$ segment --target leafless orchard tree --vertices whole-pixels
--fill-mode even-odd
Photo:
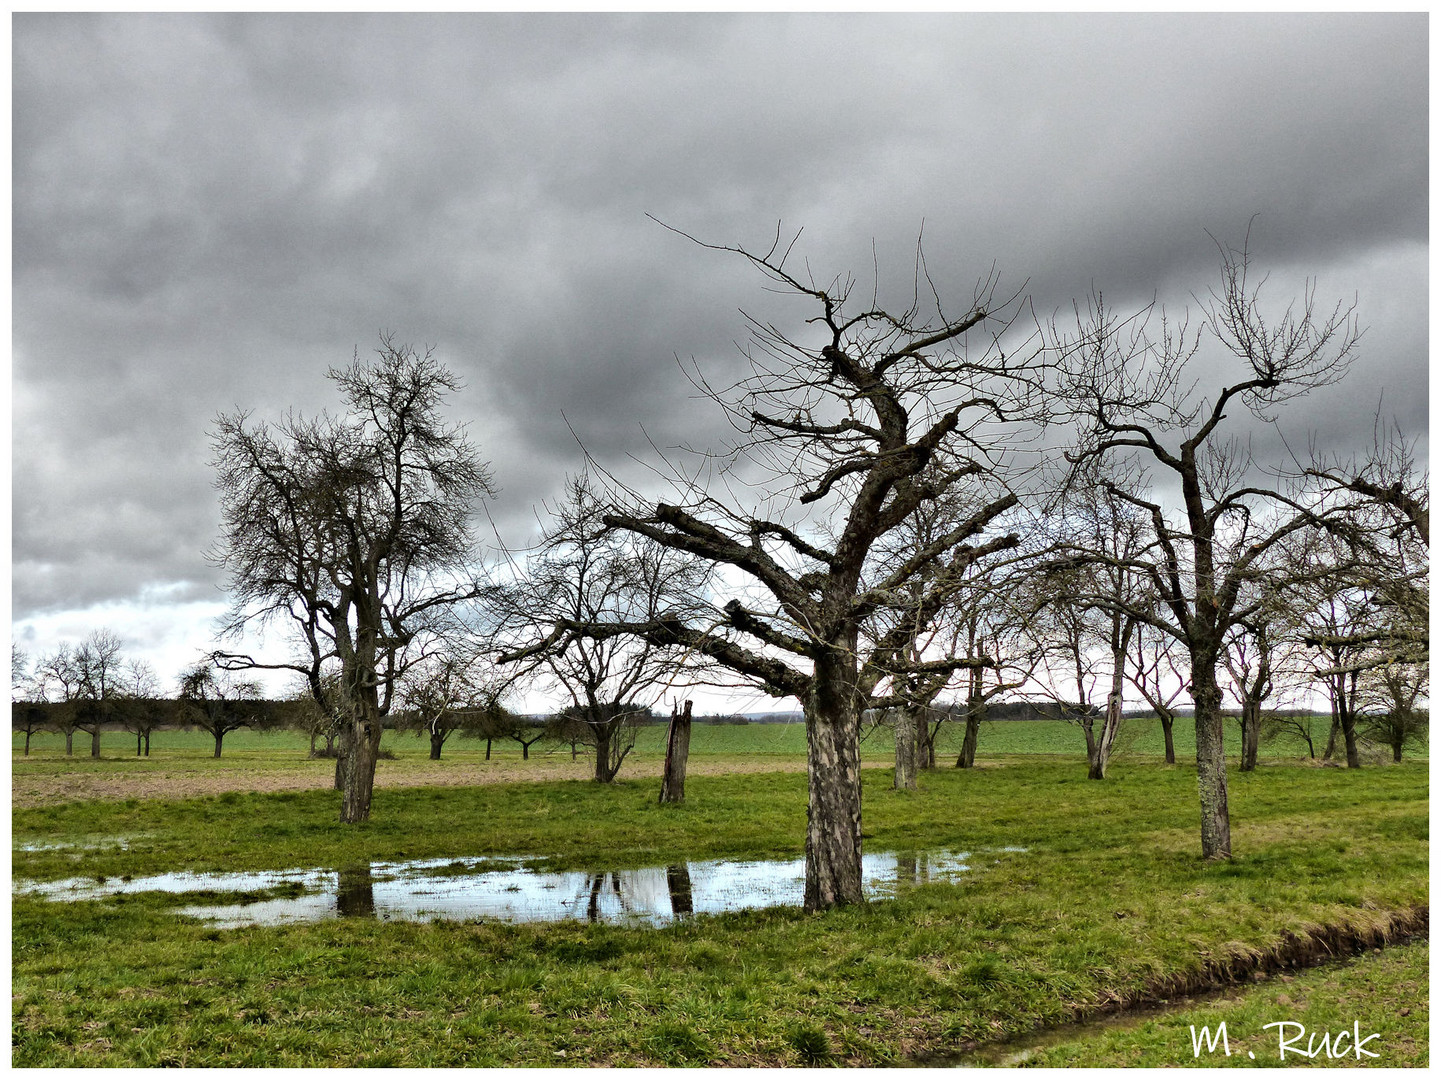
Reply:
[[[28,654],[12,641],[11,650],[10,672],[12,688],[12,701],[22,701],[33,685],[33,681]]]
[[[239,678],[236,673],[220,668],[208,659],[193,664],[181,674],[179,696],[187,722],[210,734],[214,741],[214,758],[221,758],[224,737],[231,732],[254,724],[262,715],[262,688],[258,680]]]
[[[401,705],[414,714],[420,728],[430,740],[430,760],[440,760],[443,746],[453,731],[466,727],[478,730],[500,730],[496,715],[507,683],[487,663],[480,642],[453,642],[437,649],[408,671],[400,692]]]
[[[1333,455],[1328,458],[1312,449],[1312,463],[1306,472],[1335,488],[1362,495],[1375,504],[1389,520],[1393,528],[1412,532],[1423,547],[1429,548],[1429,470],[1420,467],[1416,459],[1415,440],[1408,440],[1397,425],[1383,426],[1378,412],[1371,449],[1362,456],[1343,459]]]
[[[33,673],[39,699],[57,702],[61,708],[54,710],[51,719],[52,725],[65,736],[66,754],[73,755],[73,741],[77,717],[75,703],[81,689],[80,670],[75,662],[74,649],[68,642],[61,642],[53,651],[40,657]]]
[[[1185,650],[1178,639],[1147,622],[1139,622],[1133,644],[1133,650],[1128,659],[1127,677],[1140,696],[1156,714],[1162,725],[1165,759],[1168,764],[1176,764],[1173,733],[1174,722],[1177,714],[1177,701],[1186,693],[1189,680]]]
[[[1051,686],[1075,685],[1075,719],[1086,737],[1089,779],[1103,780],[1122,723],[1127,658],[1138,629],[1156,605],[1149,575],[1155,545],[1147,523],[1132,501],[1117,494],[1123,489],[1135,495],[1141,479],[1104,473],[1092,462],[1092,468],[1075,471],[1049,509],[1050,554],[1038,561],[1032,591],[1036,593],[1036,621],[1050,641],[1044,642],[1043,657],[1060,656],[1066,677],[1061,677],[1047,661]],[[1097,708],[1092,698],[1097,691],[1104,693],[1104,710]]]
[[[471,516],[478,501],[493,492],[490,473],[461,427],[443,422],[445,396],[460,389],[459,381],[428,352],[420,353],[383,336],[376,360],[328,371],[345,405],[344,415],[307,418],[293,414],[274,424],[253,424],[246,413],[223,415],[216,420],[212,441],[224,529],[213,559],[227,571],[232,604],[225,630],[235,636],[256,624],[279,621],[291,630],[302,655],[291,662],[269,663],[248,654],[217,651],[216,662],[235,670],[282,669],[302,674],[321,709],[337,708],[342,720],[342,822],[368,820],[383,717],[390,711],[403,676],[453,627],[456,608],[482,592],[471,576]],[[338,673],[339,702],[328,701],[321,680],[330,666]]]
[[[493,591],[491,601],[514,644],[497,659],[545,678],[571,698],[562,718],[577,742],[593,748],[596,782],[611,783],[633,746],[638,722],[677,674],[683,651],[673,643],[651,641],[644,636],[590,633],[594,627],[651,623],[676,612],[702,610],[708,567],[702,561],[639,536],[609,529],[602,520],[605,510],[588,472],[571,478],[539,549],[530,557],[512,585]]]
[[[149,757],[151,734],[162,727],[174,716],[167,702],[163,701],[160,679],[147,661],[132,658],[126,662],[122,678],[124,690],[117,710],[122,728],[136,736],[136,755]]]
[[[995,303],[995,277],[985,280],[961,313],[948,312],[930,285],[918,252],[915,293],[906,310],[886,310],[874,295],[860,300],[849,277],[820,281],[794,265],[779,233],[766,253],[702,244],[744,258],[782,292],[812,306],[804,331],[792,334],[761,320],[751,320],[750,374],[730,389],[716,389],[697,373],[696,384],[725,410],[741,436],[725,453],[707,460],[768,495],[723,500],[720,480],[709,486],[677,464],[678,502],[635,502],[603,517],[607,526],[714,564],[744,582],[708,623],[674,614],[590,631],[638,635],[655,645],[693,650],[777,697],[798,697],[806,717],[809,792],[804,906],[811,911],[862,901],[858,741],[862,709],[889,702],[869,696],[883,678],[927,676],[963,668],[970,659],[903,660],[903,647],[879,646],[869,668],[859,646],[864,621],[882,607],[914,604],[912,582],[949,581],[975,559],[1016,541],[987,535],[988,526],[1017,501],[1001,480],[1010,422],[1027,415],[1038,383],[1027,342],[1003,350],[1001,340],[1019,308],[1019,296]],[[971,514],[874,580],[864,580],[867,561],[880,539],[898,529],[924,504],[966,488],[973,493]],[[919,607],[940,610],[943,599],[923,592]]]
[[[1016,601],[1026,569],[1021,567],[1015,573],[995,572],[982,575],[977,589],[967,595],[954,629],[964,645],[953,649],[967,656],[990,658],[992,667],[975,666],[962,673],[964,696],[958,704],[964,723],[962,744],[953,767],[966,769],[974,767],[981,725],[985,721],[990,703],[1022,688],[1033,678],[1044,654],[1023,623],[1030,614]],[[935,729],[930,732],[931,761],[933,765]]]
[[[1329,556],[1336,560],[1336,573],[1312,582],[1297,605],[1300,642],[1310,651],[1312,676],[1323,685],[1331,707],[1332,723],[1324,756],[1327,760],[1335,753],[1338,736],[1343,745],[1348,768],[1361,768],[1358,738],[1363,674],[1386,664],[1392,654],[1378,642],[1390,642],[1388,609],[1377,602],[1375,591],[1357,583],[1353,575],[1345,571],[1351,546],[1340,542],[1312,545],[1311,556],[1320,562]]]
[[[73,660],[78,686],[74,700],[75,714],[74,728],[91,734],[91,757],[98,758],[101,753],[101,733],[104,727],[116,720],[117,703],[129,694],[122,640],[112,631],[102,628],[89,634],[74,651]]]
[[[24,755],[29,755],[33,734],[46,729],[50,720],[50,710],[43,704],[45,697],[44,690],[39,678],[41,665],[37,663],[32,671],[28,654],[12,641],[11,654],[12,712],[12,731],[21,731],[25,734]]]
[[[980,549],[967,543],[954,547],[948,561],[919,572],[893,591],[893,602],[877,607],[860,626],[860,650],[865,659],[861,666],[859,686],[872,708],[889,706],[895,733],[895,788],[915,790],[921,762],[934,766],[933,731],[929,725],[935,700],[952,684],[958,672],[968,674],[973,703],[986,670],[998,668],[998,661],[986,653],[977,613],[1002,555],[1020,545],[1016,532],[1009,530]],[[968,503],[958,491],[952,499],[923,501],[907,522],[879,539],[860,587],[864,591],[871,581],[887,581],[907,561],[980,514],[988,525],[1004,527],[990,506]],[[947,470],[934,459],[922,479],[933,481]]]
[[[1429,709],[1420,703],[1429,691],[1429,663],[1390,663],[1366,672],[1361,693],[1362,737],[1370,742],[1386,746],[1391,750],[1393,762],[1401,763],[1404,747],[1424,739],[1429,728]]]
[[[1348,548],[1344,557],[1334,550],[1330,554],[1342,579],[1336,587],[1358,589],[1370,598],[1366,622],[1337,631],[1341,636],[1321,641],[1319,629],[1317,647],[1335,646],[1359,658],[1358,646],[1373,666],[1426,663],[1429,652],[1429,474],[1415,462],[1414,446],[1394,430],[1383,431],[1378,419],[1372,450],[1363,457],[1314,466],[1305,473],[1323,484],[1325,499],[1360,495],[1360,504],[1353,504],[1358,526],[1344,537]]]
[[[1120,319],[1097,297],[1077,315],[1077,332],[1056,336],[1063,391],[1079,424],[1078,443],[1069,456],[1077,464],[1130,456],[1161,470],[1180,489],[1181,513],[1178,519],[1159,503],[1114,486],[1116,496],[1141,510],[1150,522],[1158,557],[1147,572],[1160,608],[1136,614],[1183,642],[1189,654],[1191,691],[1195,705],[1202,853],[1206,859],[1228,859],[1231,848],[1218,668],[1227,631],[1246,615],[1239,592],[1267,551],[1290,534],[1344,518],[1341,507],[1332,507],[1325,519],[1283,486],[1261,477],[1241,444],[1221,438],[1222,425],[1233,407],[1245,407],[1257,421],[1274,423],[1279,409],[1289,401],[1343,377],[1360,337],[1353,309],[1340,304],[1329,312],[1318,310],[1309,284],[1303,298],[1277,315],[1262,300],[1249,253],[1220,246],[1221,281],[1204,304],[1204,318],[1195,332],[1162,316],[1159,334],[1149,333],[1150,311]],[[1191,363],[1204,343],[1221,356],[1205,355],[1208,370],[1222,372],[1221,384],[1206,398],[1198,397]],[[1227,361],[1238,373],[1227,378]]]

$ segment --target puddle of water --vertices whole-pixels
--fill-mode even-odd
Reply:
[[[99,850],[114,848],[121,850],[129,850],[131,841],[143,838],[138,836],[105,837],[85,842],[73,841],[35,842],[13,843],[13,850],[20,852],[38,852],[68,850],[80,851]]]
[[[284,888],[297,894],[239,904],[194,904],[177,910],[224,927],[265,925],[343,917],[413,920],[490,918],[510,922],[549,922],[571,919],[592,922],[626,922],[661,925],[695,914],[803,903],[804,860],[754,861],[701,861],[629,871],[542,871],[522,865],[535,860],[516,857],[461,860],[446,858],[366,865],[340,871],[317,869],[232,873],[175,872],[130,880],[75,878],[47,883],[17,883],[13,890],[58,901],[97,899],[138,892],[260,892]],[[863,886],[871,897],[893,894],[898,887],[949,880],[970,869],[970,852],[876,853],[863,856]]]

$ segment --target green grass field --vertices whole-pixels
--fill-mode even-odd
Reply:
[[[1084,736],[1078,726],[1058,721],[996,721],[982,724],[976,760],[983,761],[1019,754],[1053,754],[1085,758]],[[804,756],[805,734],[802,723],[693,726],[691,753],[703,756]],[[252,759],[279,767],[305,759],[309,739],[293,732],[260,733],[242,730],[225,737],[222,761]],[[1117,741],[1113,761],[1160,759],[1165,751],[1159,721],[1152,719],[1127,720]],[[214,743],[204,731],[160,731],[151,736],[151,759],[211,758]],[[32,737],[30,758],[21,757],[24,735],[12,737],[15,767],[19,770],[65,758],[63,735],[44,731]],[[428,742],[405,732],[387,732],[382,745],[402,759],[428,759]],[[889,728],[881,727],[867,731],[861,747],[863,761],[879,763],[893,756],[893,744]],[[1295,737],[1263,741],[1260,758],[1269,761],[1301,760],[1308,755],[1304,743]],[[484,742],[457,734],[447,741],[441,760],[473,760],[484,755]],[[121,731],[102,734],[102,756],[106,759],[135,759],[135,737]],[[942,727],[937,743],[938,765],[953,764],[964,731],[950,722]],[[643,727],[637,737],[636,756],[664,756],[665,725]],[[1194,760],[1194,726],[1188,718],[1177,719],[1172,733],[1178,761]],[[492,757],[507,760],[522,757],[518,743],[499,740],[492,745]],[[76,735],[72,767],[82,767],[89,754],[89,735]],[[534,746],[530,753],[569,756],[569,748]],[[1326,724],[1319,717],[1314,724],[1319,753],[1324,747]],[[1238,747],[1240,734],[1234,723],[1227,723],[1227,746]],[[1424,747],[1408,752],[1408,756],[1425,754]]]
[[[61,904],[18,895],[13,899],[12,1062],[19,1066],[894,1065],[949,1053],[1170,988],[1198,985],[1323,929],[1374,932],[1428,904],[1427,773],[1422,762],[1352,771],[1279,764],[1230,778],[1235,860],[1219,865],[1200,861],[1194,766],[1167,767],[1134,746],[1116,759],[1107,782],[1085,781],[1081,751],[1060,748],[1065,725],[992,724],[982,734],[983,769],[926,772],[916,793],[891,790],[886,748],[868,739],[863,781],[867,851],[964,850],[983,854],[956,884],[929,884],[859,907],[810,916],[788,907],[697,917],[669,927],[473,922],[392,923],[356,918],[226,931],[174,912],[181,899],[154,892]],[[13,810],[15,878],[132,877],[173,869],[284,869],[430,857],[538,855],[557,868],[623,869],[710,858],[794,857],[801,851],[805,822],[805,776],[794,771],[692,776],[684,806],[658,806],[654,780],[564,781],[379,789],[368,825],[339,826],[334,791],[230,792],[204,798],[71,801]],[[1378,1064],[1424,1064],[1428,1020],[1414,965],[1405,976],[1374,978],[1355,1003],[1397,1014]],[[203,736],[185,750],[161,737],[150,767],[286,769],[305,745],[281,736],[239,735],[220,763],[204,757]],[[798,727],[753,725],[696,729],[696,755],[797,757]],[[145,770],[107,745],[101,762],[39,751],[16,769]],[[1189,1019],[1177,1015],[1147,1053],[1155,1064],[1191,1064],[1179,1050]],[[1129,1047],[1085,1050],[1083,1061],[1128,1063]],[[426,756],[419,739],[386,737],[401,759]],[[1026,738],[1025,754],[1001,754],[1004,737]],[[483,752],[462,740],[447,755]]]

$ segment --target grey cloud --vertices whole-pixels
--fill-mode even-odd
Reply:
[[[1319,275],[1324,295],[1362,290],[1365,393],[1314,399],[1296,414],[1350,442],[1367,435],[1376,388],[1419,435],[1428,420],[1416,384],[1425,379],[1426,16],[1264,16],[19,15],[14,19],[14,568],[15,613],[138,596],[146,586],[179,581],[204,593],[218,579],[198,554],[214,537],[204,430],[216,412],[245,406],[264,416],[331,403],[323,370],[373,348],[378,330],[437,350],[470,384],[456,400],[504,488],[491,513],[516,532],[582,457],[565,420],[598,459],[619,468],[645,448],[640,425],[662,446],[718,442],[728,429],[680,376],[674,358],[694,358],[722,381],[740,371],[741,308],[797,324],[809,311],[771,293],[740,259],[702,250],[645,218],[647,213],[713,242],[765,246],[777,219],[806,230],[797,251],[819,275],[853,271],[867,289],[874,253],[884,296],[906,296],[922,223],[929,267],[943,295],[963,301],[991,267],[1030,290],[1043,317],[1094,287],[1122,306],[1185,298],[1213,281],[1216,259],[1205,230],[1237,243],[1251,218],[1259,259],[1288,279]]]

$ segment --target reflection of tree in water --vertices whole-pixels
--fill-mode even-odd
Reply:
[[[693,914],[692,886],[688,864],[670,865],[666,869],[667,886],[670,896],[672,913],[677,916]]]
[[[370,918],[375,917],[375,908],[371,867],[367,864],[340,870],[338,877],[337,906],[340,915]]]
[[[653,871],[625,871],[621,872],[597,872],[587,876],[588,901],[586,919],[592,923],[604,921],[607,917],[601,906],[604,895],[608,892],[614,896],[620,912],[626,915],[664,915],[649,886],[654,884]],[[693,914],[692,885],[688,864],[666,866],[665,873],[667,890],[672,916]]]
[[[628,911],[631,907],[622,891],[619,876],[612,873],[602,872],[592,875],[590,883],[590,893],[587,914],[588,921],[593,923],[601,921],[600,899],[607,880],[622,909]]]
[[[918,855],[897,852],[895,856],[896,860],[896,879],[897,885],[913,885],[926,879],[922,876],[925,865],[923,857]]]

